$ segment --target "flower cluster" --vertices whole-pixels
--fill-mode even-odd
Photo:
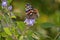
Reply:
[[[10,5],[8,8],[8,10],[12,11],[10,10],[12,10],[12,6]]]
[[[6,0],[2,0],[2,7],[7,7],[7,1]]]
[[[25,18],[27,19],[23,22],[27,24],[25,25],[33,26],[35,22],[35,19],[29,19]]]

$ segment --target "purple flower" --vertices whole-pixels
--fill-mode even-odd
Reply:
[[[9,10],[11,11],[12,10],[12,6],[9,6],[8,9]]]
[[[27,25],[33,26],[35,22],[35,19],[29,19],[25,18],[27,19],[24,21],[26,24]]]
[[[2,3],[2,7],[6,7],[7,6],[7,2],[3,1]]]

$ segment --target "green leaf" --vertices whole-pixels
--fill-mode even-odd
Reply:
[[[3,28],[6,33],[7,34],[11,36],[12,36],[12,34],[9,29],[8,27],[4,28]]]
[[[19,40],[23,40],[23,35],[19,37]]]
[[[32,36],[28,36],[28,40],[34,40]]]
[[[9,5],[12,1],[13,0],[7,0],[7,1]]]
[[[33,38],[38,40],[40,38],[35,34],[33,32],[32,36]]]
[[[56,26],[54,24],[46,22],[47,23],[42,23],[41,26],[43,28],[50,28]]]
[[[2,17],[0,14],[0,19],[1,21]]]
[[[23,39],[21,36],[20,40],[33,40],[35,39],[31,36],[25,36],[27,37],[23,36]],[[24,37],[25,37],[25,38],[24,39]]]
[[[19,29],[20,27],[21,32],[22,31],[25,29],[25,25],[24,22],[19,21],[21,22],[19,22],[18,20],[17,25]]]
[[[55,15],[53,17],[53,21],[56,25],[60,25],[60,11],[57,11]]]
[[[6,40],[14,40],[9,36],[7,36]]]
[[[32,30],[27,30],[27,33],[25,34],[32,36],[33,33]]]
[[[3,37],[7,37],[7,34],[5,32],[1,32],[1,36]]]
[[[56,39],[59,40],[60,40],[60,36]]]
[[[2,9],[1,5],[0,7],[0,11]]]

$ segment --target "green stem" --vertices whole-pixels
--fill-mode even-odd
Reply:
[[[58,39],[57,38],[60,34],[60,32],[59,32],[54,39],[54,40]]]

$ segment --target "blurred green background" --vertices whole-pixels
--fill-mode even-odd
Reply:
[[[14,21],[10,20],[11,18],[9,18],[9,16],[6,15],[6,16],[2,16],[2,11],[1,10],[3,9],[1,8],[1,0],[0,0],[0,20],[2,20],[2,22],[0,22],[0,40],[60,40],[60,0],[7,0],[9,6],[10,5],[10,3],[13,5],[13,11],[12,12],[14,15],[12,15],[16,17],[16,20],[13,20]],[[25,20],[25,5],[26,3],[30,3],[35,8],[39,10],[39,15],[41,16],[38,19],[36,19],[36,23],[34,24],[34,26],[31,27],[27,26],[24,24],[24,20]],[[6,23],[8,26],[6,26]],[[8,11],[7,13],[9,13]],[[4,13],[3,15],[5,15]],[[12,22],[12,24],[10,22]],[[5,26],[6,26],[6,27]]]

